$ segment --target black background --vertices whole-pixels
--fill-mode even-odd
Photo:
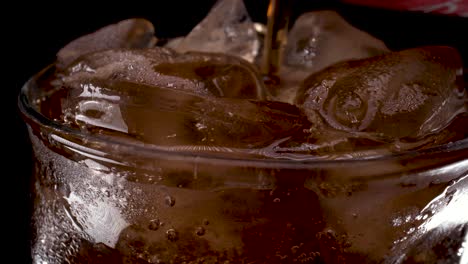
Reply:
[[[199,21],[203,18],[215,1],[211,0],[185,1],[178,0],[160,1],[134,1],[123,3],[95,3],[83,1],[63,2],[58,5],[47,3],[28,4],[21,2],[12,3],[11,7],[3,11],[3,33],[2,42],[7,46],[3,52],[3,80],[8,81],[2,89],[7,92],[3,96],[3,119],[6,120],[1,131],[6,134],[2,140],[3,160],[6,170],[3,176],[4,209],[1,216],[8,221],[4,226],[7,232],[5,241],[8,245],[3,254],[13,256],[13,263],[30,263],[28,238],[29,234],[28,226],[29,200],[28,192],[31,167],[31,153],[29,141],[26,134],[26,128],[17,109],[17,96],[20,89],[30,76],[54,60],[56,51],[71,40],[108,24],[132,17],[145,17],[154,23],[157,37],[172,37],[185,34]],[[346,19],[357,27],[370,33],[384,41],[390,49],[395,50],[423,45],[449,45],[458,48],[468,65],[468,44],[465,39],[468,32],[468,18],[390,11],[339,4],[335,1],[305,0],[295,0],[293,16],[297,16],[300,10],[308,10],[332,7],[338,9]],[[267,0],[246,0],[247,7],[254,21],[265,22]]]

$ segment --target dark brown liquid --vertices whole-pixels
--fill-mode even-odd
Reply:
[[[224,86],[241,99],[217,98],[225,93],[216,86],[208,86],[208,97],[161,88],[162,81],[155,86],[115,81],[120,76],[112,74],[113,82],[101,85],[103,94],[120,97],[121,112],[128,126],[128,133],[67,120],[63,121],[75,129],[82,129],[83,143],[57,131],[34,131],[33,143],[36,153],[34,196],[35,200],[33,252],[35,260],[53,263],[138,263],[142,264],[167,263],[243,263],[268,264],[377,263],[406,254],[402,263],[452,259],[458,249],[457,239],[464,236],[466,228],[440,243],[432,238],[433,244],[421,242],[427,236],[422,229],[412,232],[439,211],[423,211],[430,202],[439,199],[448,187],[467,174],[463,150],[402,159],[397,158],[373,162],[337,163],[332,167],[287,169],[283,168],[271,169],[249,165],[227,165],[213,161],[202,163],[196,158],[182,161],[165,157],[153,158],[126,156],[114,144],[91,145],[85,133],[96,133],[117,139],[134,140],[157,145],[198,144],[194,151],[210,149],[215,153],[218,147],[248,148],[263,147],[278,139],[296,135],[303,136],[311,125],[295,105],[251,99],[264,96],[253,89],[246,90],[236,81],[252,77],[243,65],[197,64],[192,63],[164,64],[151,68],[152,72],[180,80],[211,81],[211,76],[223,76]],[[277,78],[288,26],[290,0],[270,0],[262,73],[270,79]],[[58,120],[64,119],[62,103],[68,99],[73,107],[91,102],[97,98],[85,98],[83,90],[67,87],[54,92],[47,80],[39,85],[45,90],[51,89],[52,95],[39,102],[38,107],[45,116]],[[460,115],[437,136],[430,138],[427,144],[444,144],[448,139],[457,140],[467,137],[464,128],[468,115]],[[353,153],[357,145],[372,148],[377,142],[356,139],[347,144],[327,147],[324,156],[344,149]],[[300,137],[298,142],[276,146],[280,150],[292,149],[306,138]],[[106,111],[83,112],[90,118],[99,119]],[[400,247],[402,238],[417,241],[408,248]],[[217,72],[237,71],[232,80]],[[306,155],[323,155],[319,150],[305,150]],[[173,134],[185,140],[173,143]],[[199,126],[200,118],[213,118]],[[256,87],[254,77],[248,87]],[[323,139],[308,139],[311,144]],[[245,154],[235,158],[247,160]],[[334,136],[323,132],[323,138]],[[235,59],[219,57],[221,61]],[[306,84],[315,83],[312,77]],[[419,250],[421,243],[426,251]]]

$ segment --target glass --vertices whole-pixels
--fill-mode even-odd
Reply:
[[[20,94],[19,105],[27,124],[35,156],[33,195],[34,200],[32,254],[35,263],[129,263],[224,263],[292,263],[297,260],[306,263],[372,262],[381,260],[385,263],[403,262],[421,258],[431,260],[441,257],[461,260],[467,234],[467,216],[468,182],[467,139],[448,145],[426,150],[376,158],[338,161],[281,161],[232,158],[203,154],[167,151],[154,146],[144,146],[119,141],[103,135],[84,134],[43,117],[41,103],[50,91],[42,89],[40,82],[46,78],[53,67],[49,67],[26,83]],[[443,248],[448,242],[453,252],[439,252],[435,250],[438,244]]]
[[[183,151],[171,151],[159,146],[138,144],[99,134],[89,134],[67,127],[43,114],[47,110],[43,103],[53,93],[43,85],[55,68],[51,65],[30,79],[20,91],[19,107],[27,126],[34,153],[34,173],[31,193],[34,205],[31,227],[32,233],[32,254],[34,263],[376,263],[429,263],[440,261],[447,263],[467,263],[468,217],[465,212],[468,207],[468,139],[429,149],[371,158],[356,158],[348,160],[293,161],[247,158]]]

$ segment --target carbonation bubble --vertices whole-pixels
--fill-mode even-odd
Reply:
[[[176,230],[174,229],[168,229],[166,232],[167,239],[172,242],[174,242],[178,240],[178,234]]]
[[[173,196],[168,195],[165,197],[165,201],[166,205],[171,206],[169,207],[173,207],[175,204],[175,198],[171,197]]]
[[[204,228],[201,226],[200,226],[196,228],[196,233],[198,236],[202,236],[204,235],[206,231],[205,228]]]
[[[155,219],[151,220],[148,226],[149,229],[153,231],[154,231],[158,230],[161,224],[160,220],[158,219]]]

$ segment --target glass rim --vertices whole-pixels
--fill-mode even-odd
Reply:
[[[364,165],[379,162],[385,162],[393,160],[403,160],[420,156],[451,152],[464,150],[468,151],[468,138],[466,138],[456,141],[420,150],[409,150],[392,153],[388,153],[377,155],[347,158],[313,158],[312,154],[310,159],[292,159],[268,157],[264,158],[246,157],[247,158],[224,156],[219,154],[227,154],[227,152],[210,152],[182,151],[168,150],[161,146],[153,144],[149,144],[119,140],[119,138],[108,135],[96,134],[85,134],[80,130],[50,119],[35,109],[28,97],[28,91],[36,86],[31,84],[47,71],[55,65],[51,64],[46,67],[31,77],[22,87],[17,98],[17,105],[21,113],[26,124],[34,123],[40,126],[56,132],[60,134],[70,136],[76,139],[84,139],[88,142],[102,143],[119,146],[119,150],[132,155],[169,160],[186,161],[194,161],[202,163],[212,163],[236,166],[250,166],[262,168],[267,168],[308,169],[341,167],[348,165]]]

